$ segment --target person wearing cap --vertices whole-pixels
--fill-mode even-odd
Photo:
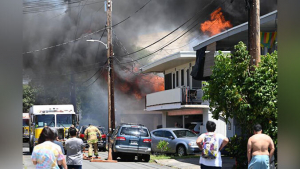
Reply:
[[[98,147],[97,143],[98,143],[97,133],[100,137],[101,140],[101,133],[98,128],[90,124],[89,123],[89,127],[85,130],[84,134],[84,138],[87,139],[87,142],[89,146],[88,152],[88,156],[90,159],[93,155],[93,147],[94,149],[94,154],[97,158],[98,156]]]

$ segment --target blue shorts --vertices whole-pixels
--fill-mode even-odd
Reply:
[[[267,155],[255,155],[257,156],[253,156],[251,160],[249,166],[248,164],[248,169],[269,169],[269,156]]]

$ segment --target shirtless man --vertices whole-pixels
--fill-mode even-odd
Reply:
[[[273,155],[275,150],[273,141],[268,135],[262,134],[262,128],[260,124],[256,124],[253,128],[254,130],[254,134],[253,136],[249,138],[247,146],[248,167],[248,169],[269,169],[269,164]],[[270,149],[270,152],[267,150]]]

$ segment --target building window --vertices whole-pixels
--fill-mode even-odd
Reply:
[[[170,72],[169,74],[165,74],[165,90],[173,89],[172,88],[172,75]]]
[[[179,85],[179,73],[180,72],[176,71],[176,87],[180,86]]]
[[[181,86],[184,86],[184,69],[182,69],[181,72]]]
[[[190,86],[190,77],[189,73],[190,75],[189,70],[188,68],[186,72],[187,72],[187,86]]]
[[[175,74],[174,72],[172,80],[173,82],[173,88],[175,88]]]

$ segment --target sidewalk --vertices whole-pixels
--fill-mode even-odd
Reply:
[[[200,167],[199,162],[199,158],[189,158],[185,159],[171,159],[155,160],[156,163],[167,166],[179,169],[199,169]],[[231,157],[222,157],[222,163],[223,161],[222,168],[223,169],[232,169],[233,165],[235,164],[235,160],[230,158]]]

